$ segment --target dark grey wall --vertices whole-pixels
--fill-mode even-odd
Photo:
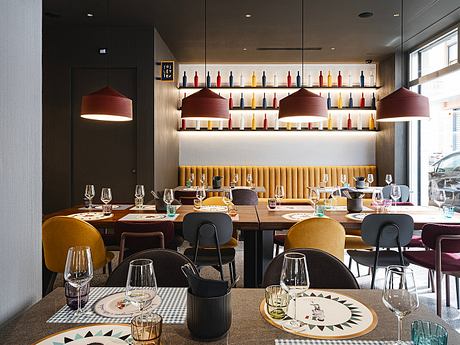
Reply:
[[[0,22],[0,193],[0,234],[2,239],[0,249],[0,269],[2,281],[0,291],[0,324],[38,300],[41,296],[41,184],[42,180],[41,141],[41,131],[42,111],[41,107],[42,59],[41,33],[42,29],[42,0],[1,0],[0,11],[2,15]]]
[[[173,82],[167,82],[159,80],[155,80],[155,95],[154,99],[155,123],[155,143],[154,147],[155,167],[155,189],[158,190],[175,187],[178,183],[179,147],[179,142],[177,128],[178,122],[177,101],[178,97],[177,82],[177,73],[178,69],[176,65],[176,80]],[[162,60],[175,60],[173,55],[157,31],[155,29],[154,44],[155,55],[154,56],[155,62]],[[155,65],[155,76],[160,76],[160,66]]]
[[[71,99],[72,71],[84,68],[106,69],[107,65],[107,58],[98,54],[98,48],[109,47],[110,69],[136,69],[137,99],[135,110],[137,138],[137,182],[145,185],[147,190],[152,189],[154,184],[153,95],[153,28],[113,27],[110,31],[110,44],[108,44],[106,27],[67,26],[51,23],[45,23],[44,31],[43,130],[43,209],[45,214],[71,205],[72,157],[71,137],[72,133],[71,122]],[[118,151],[109,149],[104,154],[111,156],[113,160],[123,160]],[[95,146],[94,151],[97,160],[97,153],[103,149]],[[88,138],[90,140],[103,141],[103,138]]]

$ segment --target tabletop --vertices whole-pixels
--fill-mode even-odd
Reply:
[[[232,307],[233,313],[232,326],[226,338],[209,344],[262,345],[273,345],[276,339],[291,339],[300,338],[274,327],[265,322],[259,312],[259,306],[264,294],[262,289],[238,289],[232,289]],[[65,324],[45,323],[49,318],[64,305],[65,301],[63,288],[58,288],[20,315],[3,326],[0,330],[0,337],[3,345],[31,344],[46,336],[82,324]],[[379,340],[396,340],[397,328],[396,317],[383,304],[381,298],[381,290],[334,290],[335,292],[347,295],[374,309],[378,317],[378,325],[373,331],[356,339]],[[408,340],[410,336],[410,325],[413,320],[420,319],[434,321],[444,326],[449,332],[449,345],[460,344],[460,335],[436,315],[424,306],[420,307],[403,321],[403,339]],[[163,328],[162,345],[186,345],[201,344],[191,338],[186,324],[165,324]]]
[[[257,193],[265,193],[266,191],[265,187],[261,186],[248,187],[244,186],[238,186],[234,187],[226,186],[222,186],[219,188],[206,187],[205,190],[208,192],[222,192],[229,189],[250,189],[256,192]],[[187,187],[185,186],[179,186],[175,188],[174,187],[174,191],[189,192],[194,192],[196,191],[198,187],[196,186]]]

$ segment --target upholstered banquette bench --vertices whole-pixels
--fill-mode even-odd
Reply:
[[[342,174],[347,174],[350,185],[354,185],[353,177],[360,176],[367,176],[368,173],[374,174],[374,180],[377,180],[375,164],[367,166],[179,166],[179,185],[185,185],[186,181],[190,176],[191,172],[195,174],[194,186],[200,183],[201,174],[205,172],[208,185],[211,185],[213,176],[222,176],[224,180],[222,184],[228,186],[232,180],[235,173],[239,174],[239,180],[238,185],[246,185],[246,178],[247,174],[252,174],[253,182],[255,185],[265,187],[266,193],[259,193],[259,197],[263,198],[274,197],[275,185],[283,185],[285,189],[286,198],[291,199],[303,199],[307,197],[307,187],[315,186],[319,186],[324,174],[328,173],[329,179],[328,186],[336,186],[340,185],[340,178]]]

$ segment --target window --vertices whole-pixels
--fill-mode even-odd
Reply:
[[[454,64],[458,62],[458,43],[454,44],[452,44],[448,46],[448,65],[450,65]]]

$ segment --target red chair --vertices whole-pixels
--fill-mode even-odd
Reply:
[[[450,306],[450,296],[449,275],[460,277],[460,225],[427,224],[422,228],[422,239],[424,246],[430,249],[426,251],[410,251],[404,252],[405,257],[412,263],[436,272],[436,286],[437,308],[437,314],[441,317],[442,305],[442,293],[441,289],[442,281],[442,274],[446,274],[446,305]],[[459,292],[457,286],[457,303],[459,303]],[[458,278],[455,279],[458,287]]]

